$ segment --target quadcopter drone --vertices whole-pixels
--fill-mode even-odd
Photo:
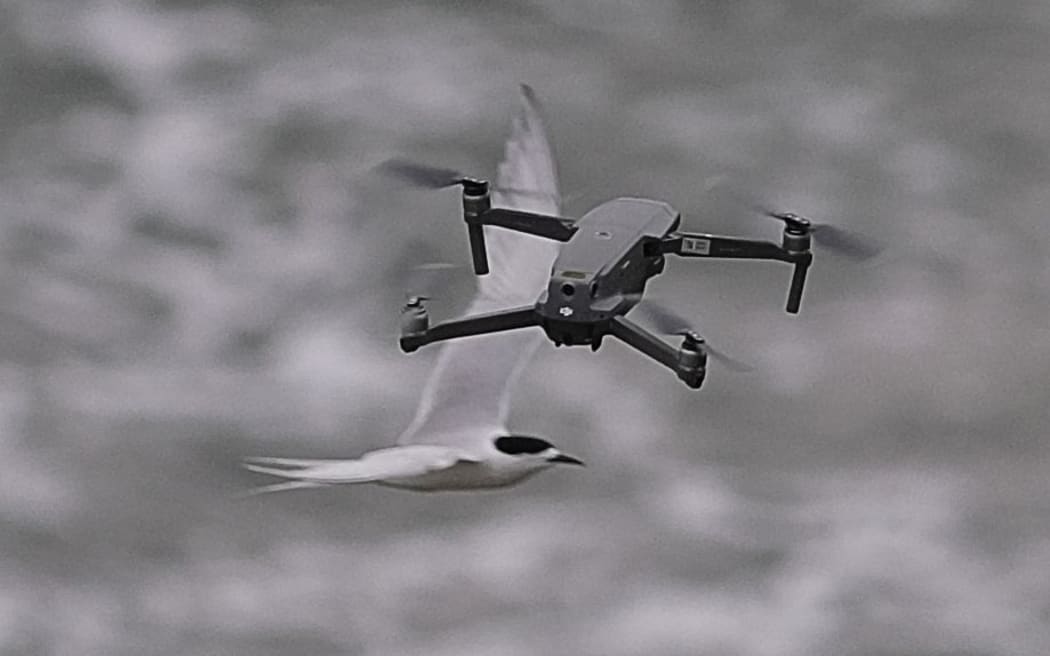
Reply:
[[[545,289],[534,304],[430,325],[423,297],[410,297],[402,312],[400,346],[407,354],[435,342],[470,336],[539,326],[556,346],[588,345],[596,352],[609,334],[674,371],[687,386],[697,390],[705,380],[708,355],[728,361],[710,348],[697,332],[669,311],[650,305],[648,311],[664,334],[677,334],[683,339],[677,348],[624,316],[642,300],[648,280],[664,271],[666,254],[692,258],[727,258],[780,261],[794,266],[785,307],[788,314],[799,312],[807,272],[812,262],[811,235],[846,255],[868,257],[874,249],[838,227],[812,222],[796,214],[764,211],[784,224],[781,244],[745,238],[679,231],[681,217],[669,204],[652,199],[619,198],[598,205],[577,220],[491,206],[489,182],[449,170],[393,159],[384,168],[401,178],[427,188],[461,186],[463,210],[475,274],[484,276],[489,270],[483,225],[496,226],[563,242]]]

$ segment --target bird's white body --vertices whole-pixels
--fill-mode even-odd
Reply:
[[[250,458],[243,465],[250,470],[291,479],[287,482],[261,488],[255,491],[270,491],[344,484],[373,483],[388,487],[421,491],[464,490],[505,487],[519,482],[553,465],[547,458],[522,458],[500,453],[494,449],[490,454],[470,453],[447,446],[419,444],[384,448],[368,452],[356,459],[310,460],[279,458]]]
[[[424,475],[376,481],[383,486],[418,491],[442,491],[492,489],[506,487],[519,483],[542,470],[537,468],[527,468],[501,469],[494,467],[489,463],[459,461],[452,466],[443,470],[431,472]]]
[[[423,474],[385,479],[376,482],[385,486],[419,491],[464,490],[505,487],[518,483],[550,466],[549,462],[537,468],[533,463],[523,462],[513,458],[474,460],[463,459],[451,453],[435,453],[436,458],[455,457],[452,465],[442,468],[437,468]],[[430,447],[422,445],[416,447],[398,447],[372,452],[372,454],[393,451],[395,456],[400,457],[402,452],[417,449],[442,449],[442,447]]]
[[[460,490],[508,487],[558,463],[583,464],[542,439],[510,435],[506,427],[512,385],[544,337],[538,331],[513,331],[445,342],[428,379],[414,420],[393,446],[369,452],[356,459],[308,460],[281,458],[248,458],[243,465],[250,470],[282,478],[286,481],[256,489],[255,493],[345,484],[369,483],[419,491]],[[496,181],[496,189],[530,191],[526,194],[500,190],[493,193],[494,205],[551,215],[561,214],[554,156],[532,90],[523,86],[522,109],[514,121]],[[533,303],[545,286],[560,243],[531,235],[485,226],[491,273],[479,279],[479,289],[466,313],[479,314]]]

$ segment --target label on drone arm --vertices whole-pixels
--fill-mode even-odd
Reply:
[[[682,237],[681,251],[683,254],[704,255],[708,255],[710,252],[711,240],[706,238],[690,237]]]

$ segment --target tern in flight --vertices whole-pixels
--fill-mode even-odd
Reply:
[[[514,331],[444,342],[427,381],[415,417],[394,446],[371,451],[355,459],[300,459],[265,457],[245,458],[244,468],[286,480],[255,489],[253,493],[365,483],[422,491],[461,490],[508,487],[560,463],[582,465],[582,461],[561,451],[544,438],[510,433],[506,427],[511,395],[517,378],[544,338],[540,331]],[[523,84],[521,108],[513,123],[493,191],[493,205],[555,216],[560,215],[560,202],[554,157],[534,92]],[[489,274],[478,278],[478,290],[466,313],[472,315],[533,303],[546,285],[560,242],[513,231],[485,226],[488,253],[494,264]]]

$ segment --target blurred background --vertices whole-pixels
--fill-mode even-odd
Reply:
[[[386,2],[5,0],[0,18],[0,652],[13,655],[452,654],[1015,656],[1050,652],[1050,448],[1046,435],[1050,373],[1050,187],[1050,5],[1039,0],[691,1]],[[397,318],[409,269],[428,261],[469,262],[456,193],[395,189],[368,171],[394,154],[491,176],[523,81],[533,85],[546,107],[570,216],[621,194],[661,198],[683,212],[686,228],[776,239],[779,228],[708,186],[727,180],[781,208],[863,231],[888,245],[880,259],[860,264],[818,252],[800,316],[783,313],[789,268],[776,263],[672,262],[649,290],[695,320],[711,342],[756,367],[744,376],[713,366],[699,393],[619,343],[590,350],[544,348],[520,385],[511,428],[547,437],[589,461],[586,471],[551,471],[510,492],[422,495],[364,486],[234,500],[261,479],[238,468],[241,454],[345,458],[392,442],[408,422],[437,349],[405,357],[396,347]],[[464,273],[430,305],[436,318],[462,312],[473,283]]]

